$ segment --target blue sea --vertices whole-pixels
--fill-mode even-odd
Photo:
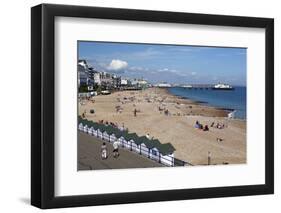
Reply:
[[[201,89],[193,89],[178,87],[173,87],[168,89],[170,93],[179,96],[193,100],[209,106],[217,107],[218,108],[235,110],[235,115],[234,113],[235,118],[246,119],[246,87],[233,87],[236,89],[232,90],[223,90]]]

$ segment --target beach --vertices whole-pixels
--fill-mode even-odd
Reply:
[[[140,136],[147,135],[151,138],[156,138],[162,143],[170,143],[174,146],[176,150],[174,154],[176,158],[186,161],[194,165],[208,165],[208,152],[210,153],[211,159],[210,164],[214,165],[225,164],[237,164],[246,163],[246,121],[238,119],[227,119],[228,111],[205,105],[194,101],[170,94],[167,89],[154,87],[143,90],[127,91],[117,91],[108,95],[100,95],[79,101],[79,115],[84,114],[85,118],[97,122],[102,120],[105,122],[111,122],[120,126],[124,126],[131,133],[136,133]],[[197,120],[204,126],[208,125],[210,131],[204,131],[194,127]],[[216,128],[217,123],[224,128]],[[94,109],[94,113],[89,112]]]

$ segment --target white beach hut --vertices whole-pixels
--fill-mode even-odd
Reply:
[[[120,143],[123,148],[130,149],[131,145],[129,141],[128,141],[122,136],[118,138],[118,142]]]
[[[88,131],[88,126],[86,124],[83,129],[83,130],[86,134]]]
[[[136,144],[134,140],[131,139],[129,142],[131,146],[131,150],[135,152],[139,153],[139,149],[137,144]]]
[[[97,131],[98,134],[97,135],[98,139],[99,138],[103,139],[103,133],[99,128]]]
[[[150,152],[150,158],[156,161],[159,161],[160,157],[160,155],[159,150],[155,147],[151,149]]]
[[[145,156],[148,157],[149,157],[149,149],[143,142],[140,146],[140,153]]]
[[[110,134],[109,137],[109,142],[113,142],[117,140],[116,136],[114,135],[116,134]]]
[[[159,158],[160,156],[159,161],[160,162],[165,165],[172,166],[174,166],[174,154],[175,148],[169,143],[165,143],[167,144],[160,144],[162,145],[158,147],[159,153],[159,155],[160,153]]]
[[[98,137],[98,129],[94,127],[93,126],[92,134],[93,136]]]
[[[78,125],[78,129],[81,131],[85,130],[84,129],[83,124],[81,123]]]
[[[104,129],[103,134],[103,140],[109,141],[109,135]]]
[[[93,127],[89,127],[91,128],[88,128],[88,134],[91,135],[92,135],[93,131]]]
[[[168,166],[174,166],[174,154],[162,155],[160,152],[161,159],[161,163]]]

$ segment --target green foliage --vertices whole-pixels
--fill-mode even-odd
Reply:
[[[88,87],[85,85],[80,85],[79,89],[79,93],[84,93],[88,92]]]

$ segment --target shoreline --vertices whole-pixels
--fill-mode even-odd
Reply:
[[[217,110],[221,110],[226,112],[228,114],[225,116],[223,116],[227,118],[229,113],[231,113],[237,110],[234,110],[236,109],[221,107],[215,106],[206,101],[198,101],[191,98],[185,97],[178,95],[174,94],[168,90],[170,89],[168,88],[161,88],[159,89],[164,89],[168,94],[179,98],[180,99],[188,100],[189,101],[193,103],[194,104],[203,105],[201,106],[213,108]],[[235,117],[231,119],[246,121],[246,118],[241,118]]]
[[[92,97],[89,100],[85,99],[79,104],[79,115],[85,114],[85,119],[96,121],[102,120],[115,123],[119,126],[123,126],[128,129],[130,133],[135,133],[142,137],[149,134],[151,138],[159,139],[160,143],[170,143],[174,146],[176,150],[174,154],[176,158],[192,163],[194,165],[206,165],[207,161],[208,152],[212,152],[212,165],[227,164],[237,164],[246,163],[246,121],[236,119],[227,119],[227,111],[197,103],[189,99],[179,97],[172,94],[165,88],[148,88],[148,89],[137,91],[116,91],[109,95],[101,95]],[[194,126],[196,121],[209,126],[209,131],[198,130]],[[212,123],[224,125],[226,128],[220,129],[211,127]],[[89,112],[94,108],[94,113]],[[135,109],[138,112],[134,115]],[[218,142],[219,137],[222,141]]]
[[[190,98],[185,97],[171,93],[168,88],[157,88],[157,89],[161,90],[168,95],[172,96],[179,99],[180,100],[185,100],[188,102],[185,104],[195,105],[199,106],[203,108],[209,109],[213,109],[218,111],[221,113],[216,113],[212,116],[210,117],[222,117],[227,118],[229,113],[233,112],[234,110],[235,109],[230,109],[217,107],[215,106],[208,105],[207,106],[208,102],[201,101],[197,101]],[[236,119],[235,117],[234,119]]]

